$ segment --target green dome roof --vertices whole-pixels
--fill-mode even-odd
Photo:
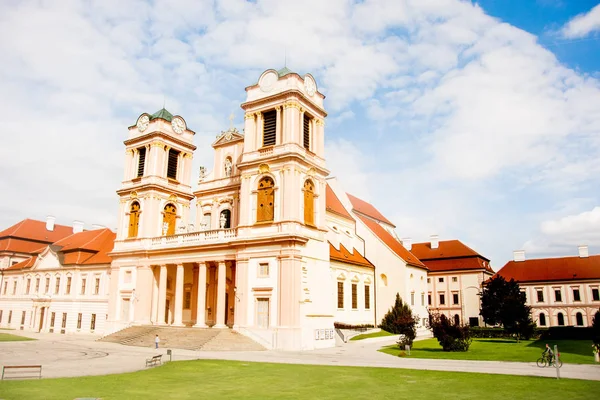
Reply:
[[[156,112],[151,116],[151,120],[153,119],[160,118],[165,120],[169,122],[171,122],[173,118],[173,115],[168,111],[164,108],[162,108],[162,109]]]
[[[286,67],[283,68],[277,71],[279,77],[282,77],[291,73],[293,73],[293,71],[292,71]]]

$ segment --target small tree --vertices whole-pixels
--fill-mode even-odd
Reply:
[[[391,333],[404,335],[405,338],[402,344],[407,344],[411,346],[416,335],[416,318],[413,317],[411,308],[403,302],[398,293],[397,293],[394,306],[390,308],[388,312],[384,317],[379,327],[384,330]]]
[[[592,321],[592,336],[594,352],[600,352],[600,308],[595,314]]]
[[[442,347],[444,351],[468,351],[469,348],[472,341],[470,333],[470,329],[468,325],[462,325],[454,323],[444,315],[441,315],[437,313],[430,313],[429,318],[429,324],[434,336]]]

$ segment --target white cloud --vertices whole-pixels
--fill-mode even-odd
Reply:
[[[579,14],[567,22],[560,31],[563,37],[571,39],[585,37],[592,33],[600,30],[600,4],[598,4],[589,11],[590,12]]]

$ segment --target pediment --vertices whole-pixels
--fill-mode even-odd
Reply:
[[[40,254],[39,254],[37,259],[34,265],[31,270],[39,271],[51,269],[56,269],[62,267],[58,256],[49,246]]]
[[[230,130],[224,131],[217,135],[217,139],[212,145],[214,148],[224,145],[232,144],[233,143],[244,140],[244,136],[235,128],[231,128]]]

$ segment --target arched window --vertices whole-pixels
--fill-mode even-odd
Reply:
[[[314,225],[314,185],[311,180],[307,180],[304,184],[304,218],[305,224],[310,225]]]
[[[540,326],[546,326],[546,317],[544,313],[540,313],[539,316],[539,322]]]
[[[128,237],[132,238],[133,237],[137,237],[138,233],[139,222],[140,210],[140,204],[136,201],[131,204],[130,209],[129,220],[129,224]]]
[[[210,230],[211,228],[211,213],[204,213],[203,216],[201,224],[201,230]]]
[[[460,323],[460,318],[458,314],[455,314],[454,319],[454,323],[455,325],[459,325]]]
[[[163,217],[163,235],[175,235],[176,219],[176,207],[172,204],[168,203],[164,208]]]
[[[221,230],[222,229],[227,229],[231,228],[231,211],[227,209],[226,209],[222,211],[221,210],[219,221]]]
[[[387,276],[385,274],[381,274],[381,277],[380,275],[383,285],[383,286],[387,286],[388,282]]]
[[[578,326],[582,326],[584,325],[583,321],[583,317],[581,312],[578,312],[576,315],[576,325]]]
[[[564,315],[562,313],[558,313],[557,318],[559,327],[560,326],[564,326]]]
[[[257,222],[267,222],[274,221],[274,184],[273,180],[269,177],[265,177],[261,179],[258,185],[257,202]]]

